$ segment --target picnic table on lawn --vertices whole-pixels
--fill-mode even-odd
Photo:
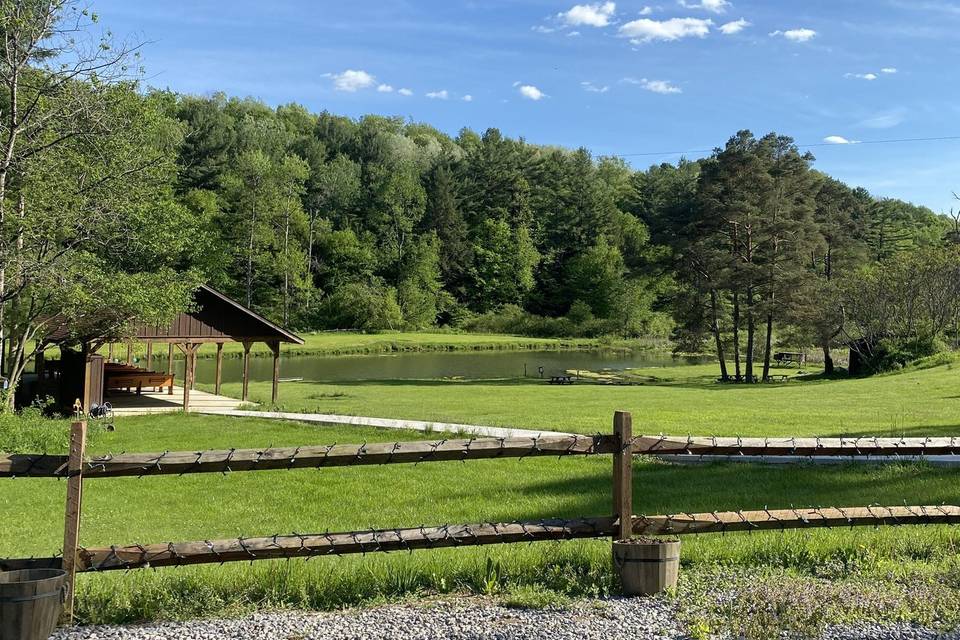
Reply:
[[[784,365],[795,364],[802,367],[806,361],[806,355],[802,352],[776,352],[774,355],[775,362],[779,365]]]
[[[561,384],[559,385],[568,384],[573,384],[574,382],[573,376],[567,375],[556,375],[549,378],[549,384]]]

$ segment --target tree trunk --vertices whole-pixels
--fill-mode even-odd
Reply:
[[[762,380],[766,381],[769,380],[771,357],[772,331],[773,321],[772,313],[768,313],[766,320],[766,333],[764,359]]]
[[[305,293],[306,298],[305,305],[308,310],[311,306],[312,298],[311,294],[314,286],[313,273],[313,257],[314,235],[316,213],[315,209],[311,209],[310,214],[308,232],[307,265],[308,286]]]
[[[830,345],[831,344],[828,343],[821,345],[823,351],[824,359],[824,374],[829,375],[835,372],[835,368],[831,353]]]
[[[283,322],[284,326],[289,326],[289,257],[288,253],[289,245],[290,221],[290,214],[288,208],[285,215],[284,242],[283,248],[284,270],[283,299]]]
[[[755,340],[756,324],[753,306],[753,302],[754,296],[752,287],[748,287],[746,292],[747,340],[745,358],[745,380],[748,384],[754,382],[753,367],[754,362]]]
[[[254,201],[251,214],[251,221],[246,270],[246,304],[248,308],[252,306],[253,272],[253,256],[255,245],[255,239],[257,216],[256,201]]]
[[[740,356],[740,340],[739,336],[740,314],[739,293],[735,291],[733,294],[733,324],[732,328],[733,338],[733,344],[735,371],[735,380],[738,382],[742,380]]]
[[[729,380],[729,375],[726,366],[724,351],[718,316],[717,293],[715,289],[710,289],[710,295],[712,322],[712,329],[715,339],[717,353],[721,374],[721,380],[725,382]]]

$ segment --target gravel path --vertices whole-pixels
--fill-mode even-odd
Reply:
[[[295,612],[263,613],[240,619],[199,621],[131,626],[92,626],[59,631],[50,640],[439,640],[684,640],[690,638],[675,624],[673,607],[665,601],[654,599],[615,599],[582,602],[563,609],[528,610],[507,608],[479,600],[440,601],[414,605],[398,605],[334,613],[309,613]],[[819,640],[960,640],[960,632],[942,634],[909,625],[878,625],[868,624],[827,629]]]
[[[510,609],[490,604],[473,602],[441,602],[425,605],[392,606],[339,613],[310,614],[298,613],[259,614],[239,620],[215,620],[131,627],[86,627],[56,634],[52,640],[237,640],[245,639],[270,640],[442,640],[610,640],[619,639],[656,640],[684,638],[672,622],[672,608],[662,601],[649,599],[612,599],[576,605],[563,610],[532,610]]]

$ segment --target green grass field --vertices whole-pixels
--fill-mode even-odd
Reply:
[[[434,524],[599,515],[610,512],[610,457],[582,459],[547,458],[197,476],[91,480],[86,485],[82,542],[92,546]],[[713,384],[710,366],[635,371],[643,386],[576,385],[562,388],[527,381],[354,383],[349,385],[284,384],[284,408],[595,432],[608,430],[614,408],[633,410],[636,431],[728,435],[957,434],[958,372],[946,365],[865,380],[801,381],[747,388]],[[828,617],[956,624],[960,619],[960,529],[941,526],[702,536],[684,539],[682,582],[677,596],[686,619],[703,633],[720,627],[760,638],[770,626],[813,629]],[[607,542],[597,540],[263,563],[82,576],[79,607],[84,622],[123,621],[231,613],[274,607],[334,608],[428,593],[473,592],[506,597],[536,589],[555,599],[610,593],[614,587]],[[812,505],[835,506],[957,503],[957,471],[920,465],[812,467],[772,467],[725,464],[690,468],[637,460],[634,481],[635,513],[754,509]],[[256,419],[172,415],[117,420],[115,432],[96,432],[92,452],[185,450],[383,441],[437,437],[430,434],[341,427],[321,427]],[[0,556],[46,555],[61,548],[64,483],[45,479],[17,479],[0,482]],[[736,599],[715,596],[717,583],[738,589]],[[254,398],[269,393],[266,384],[255,384]],[[869,594],[862,603],[851,592]]]
[[[952,364],[866,379],[812,380],[794,379],[787,383],[746,386],[715,384],[716,365],[702,365],[633,370],[632,377],[644,384],[637,386],[612,386],[587,383],[556,387],[537,379],[475,380],[405,380],[327,384],[287,382],[281,386],[280,406],[285,410],[428,420],[589,433],[610,431],[613,411],[619,409],[633,412],[635,433],[765,436],[792,435],[947,435],[960,433],[960,372]],[[268,406],[270,397],[269,382],[251,383],[251,400]],[[225,394],[239,396],[239,382],[223,386]]]

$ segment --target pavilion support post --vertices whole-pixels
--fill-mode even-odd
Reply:
[[[184,353],[185,359],[184,375],[183,398],[183,412],[189,412],[190,406],[190,393],[193,387],[193,379],[195,372],[195,366],[196,352],[198,345],[193,343],[187,343],[183,345],[178,345]]]
[[[45,386],[45,357],[43,345],[40,345],[36,351],[35,360],[35,372],[37,376],[37,395],[42,398],[44,396]]]
[[[111,342],[108,346],[108,361],[113,362],[114,360],[114,344]]]
[[[168,343],[167,370],[167,374],[171,376],[174,374],[174,347],[173,343]],[[168,389],[168,395],[173,395],[173,385],[171,384]]]
[[[146,369],[152,371],[153,357],[153,343],[148,341],[146,345]]]
[[[243,343],[243,360],[242,383],[242,392],[241,399],[244,403],[248,401],[249,379],[249,370],[250,350],[253,342],[245,341]]]
[[[215,394],[219,395],[221,392],[222,375],[223,353],[223,343],[219,342],[217,345],[216,364],[215,375]]]
[[[273,341],[269,345],[273,353],[273,364],[272,387],[272,404],[276,405],[278,400],[279,390],[280,358],[280,341]]]
[[[196,376],[197,360],[195,351],[192,359],[191,366],[191,390],[195,390]],[[195,350],[198,350],[200,346],[199,344],[195,345]]]
[[[126,356],[126,361],[127,365],[133,365],[133,340],[127,341]]]

